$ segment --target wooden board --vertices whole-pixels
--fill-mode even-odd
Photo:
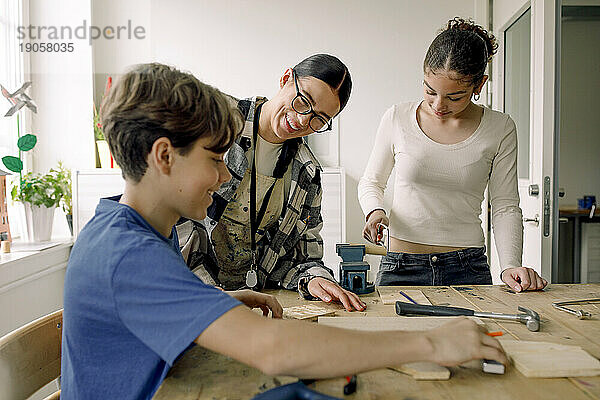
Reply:
[[[320,316],[329,315],[333,315],[337,311],[310,304],[305,304],[303,305],[283,308],[283,318],[286,319],[312,320],[316,320]]]
[[[501,340],[503,347],[512,360],[515,366],[524,376],[532,378],[555,378],[566,377],[595,376],[600,375],[600,361],[593,357],[583,349],[577,346],[564,345],[546,342],[516,341]]]
[[[436,328],[462,317],[407,317],[403,316],[389,317],[364,317],[360,318],[348,317],[337,317],[319,316],[318,319],[319,324],[341,328],[370,331],[400,330],[409,331],[421,331]],[[480,324],[484,324],[481,320],[477,318],[469,318]]]
[[[407,298],[403,296],[400,292],[404,293],[412,299],[419,304],[429,305],[433,304],[429,300],[423,293],[421,290],[402,289],[397,287],[389,286],[385,286],[376,288],[382,301],[384,305],[394,305],[396,301],[410,302]]]
[[[409,375],[416,380],[449,380],[451,374],[448,368],[429,362],[418,362],[405,364],[395,367],[391,367],[390,369]]]

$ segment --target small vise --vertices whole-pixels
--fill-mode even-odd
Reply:
[[[363,258],[365,254],[385,254],[385,248],[379,246],[359,244],[336,244],[336,252],[342,259],[339,268],[340,285],[344,288],[357,294],[366,294],[374,291],[374,284],[367,282],[367,276],[370,266]]]

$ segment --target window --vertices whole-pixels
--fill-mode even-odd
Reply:
[[[531,43],[531,9],[527,9],[527,11],[505,31],[505,88],[504,111],[512,116],[517,128],[518,142],[518,157],[517,166],[519,179],[529,179],[530,145],[530,87]]]
[[[17,26],[21,25],[22,17],[22,0],[0,0],[0,83],[11,93],[18,89],[24,83],[23,54],[19,49],[19,42],[17,38]],[[11,106],[4,96],[0,96],[0,157],[7,155],[14,155],[18,150],[16,145],[17,137],[17,117],[15,113],[10,117],[3,117]],[[21,132],[23,132],[24,125],[23,116],[24,111],[20,111],[21,115],[19,120]],[[6,170],[2,164],[0,168]]]

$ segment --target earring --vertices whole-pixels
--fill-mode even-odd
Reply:
[[[480,93],[475,93],[473,97],[475,101],[478,101],[480,98]]]

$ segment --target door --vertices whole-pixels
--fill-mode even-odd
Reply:
[[[516,122],[518,133],[518,170],[520,203],[524,219],[523,265],[531,267],[551,282],[552,277],[553,239],[556,203],[554,194],[555,120],[555,99],[556,21],[555,2],[546,0],[525,1],[493,1],[493,28],[500,45],[493,69],[493,92],[498,94],[492,98],[493,108],[509,113]],[[495,246],[491,245],[492,263],[497,262]]]

